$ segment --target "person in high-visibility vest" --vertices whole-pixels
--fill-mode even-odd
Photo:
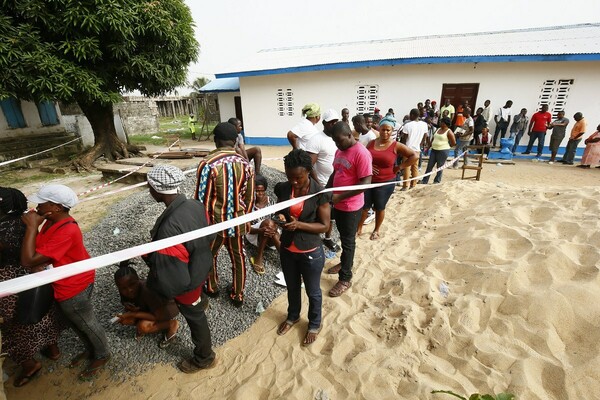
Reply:
[[[192,113],[191,113],[188,119],[188,126],[191,132],[192,138],[192,140],[196,140],[196,126],[197,120],[194,114]]]

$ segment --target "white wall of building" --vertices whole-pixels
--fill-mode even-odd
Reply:
[[[226,121],[230,118],[236,116],[235,109],[234,97],[240,96],[240,92],[222,92],[218,93],[218,97],[220,116],[220,121],[222,122]],[[242,110],[244,115],[244,121],[246,117],[246,113],[242,106]]]
[[[27,126],[23,128],[9,128],[6,118],[3,112],[0,109],[0,138],[5,137],[12,137],[35,134],[58,132],[64,132],[63,120],[58,105],[55,103],[55,108],[59,121],[59,125],[47,126],[42,125],[41,120],[37,106],[35,103],[27,101],[21,101],[20,104],[23,117]]]
[[[346,106],[353,116],[356,111],[356,85],[379,84],[378,106],[384,114],[391,106],[399,119],[419,102],[428,98],[440,102],[442,83],[480,83],[476,106],[482,106],[485,99],[490,99],[494,109],[503,106],[508,99],[513,100],[513,113],[518,113],[521,108],[527,108],[532,115],[537,106],[543,82],[549,79],[574,79],[565,108],[567,117],[572,120],[573,113],[580,111],[586,116],[589,127],[587,134],[593,133],[600,120],[600,96],[596,95],[600,85],[599,62],[533,62],[525,63],[437,64],[433,65],[406,65],[260,76],[240,78],[242,104],[246,137],[252,138],[273,138],[282,143],[288,131],[301,117],[301,108],[305,103],[318,102],[323,110],[334,107],[339,113]],[[277,89],[291,89],[293,93],[294,116],[279,116],[277,106]],[[567,137],[561,146],[565,146],[572,123],[567,127]],[[527,144],[525,137],[521,144]]]

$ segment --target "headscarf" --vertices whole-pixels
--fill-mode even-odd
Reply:
[[[396,119],[392,116],[391,115],[389,116],[387,115],[379,121],[379,126],[388,125],[392,127],[393,128],[395,128],[396,123]]]
[[[25,196],[22,192],[17,189],[13,188],[0,187],[0,209],[3,214],[10,215],[23,214],[27,209],[27,200]]]
[[[303,116],[304,114],[306,118],[320,117],[321,113],[321,111],[320,106],[316,103],[310,103],[305,105],[302,109]]]

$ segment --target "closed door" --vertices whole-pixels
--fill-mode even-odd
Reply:
[[[443,84],[442,91],[441,100],[440,104],[444,104],[445,99],[449,98],[451,103],[455,108],[462,104],[467,100],[472,110],[476,103],[479,86],[479,83],[462,83],[460,84]]]
[[[242,110],[241,97],[239,96],[235,96],[234,98],[234,102],[236,118],[240,120],[242,123],[242,127],[243,125],[243,117]]]

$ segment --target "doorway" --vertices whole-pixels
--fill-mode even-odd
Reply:
[[[467,100],[474,114],[474,108],[476,104],[477,96],[479,87],[479,83],[462,83],[460,84],[443,84],[441,98],[439,105],[443,105],[446,98],[450,99],[451,104],[456,108]]]
[[[241,97],[239,96],[234,96],[234,102],[235,112],[236,118],[240,120],[242,123],[242,127],[243,125],[243,117],[242,110]]]

